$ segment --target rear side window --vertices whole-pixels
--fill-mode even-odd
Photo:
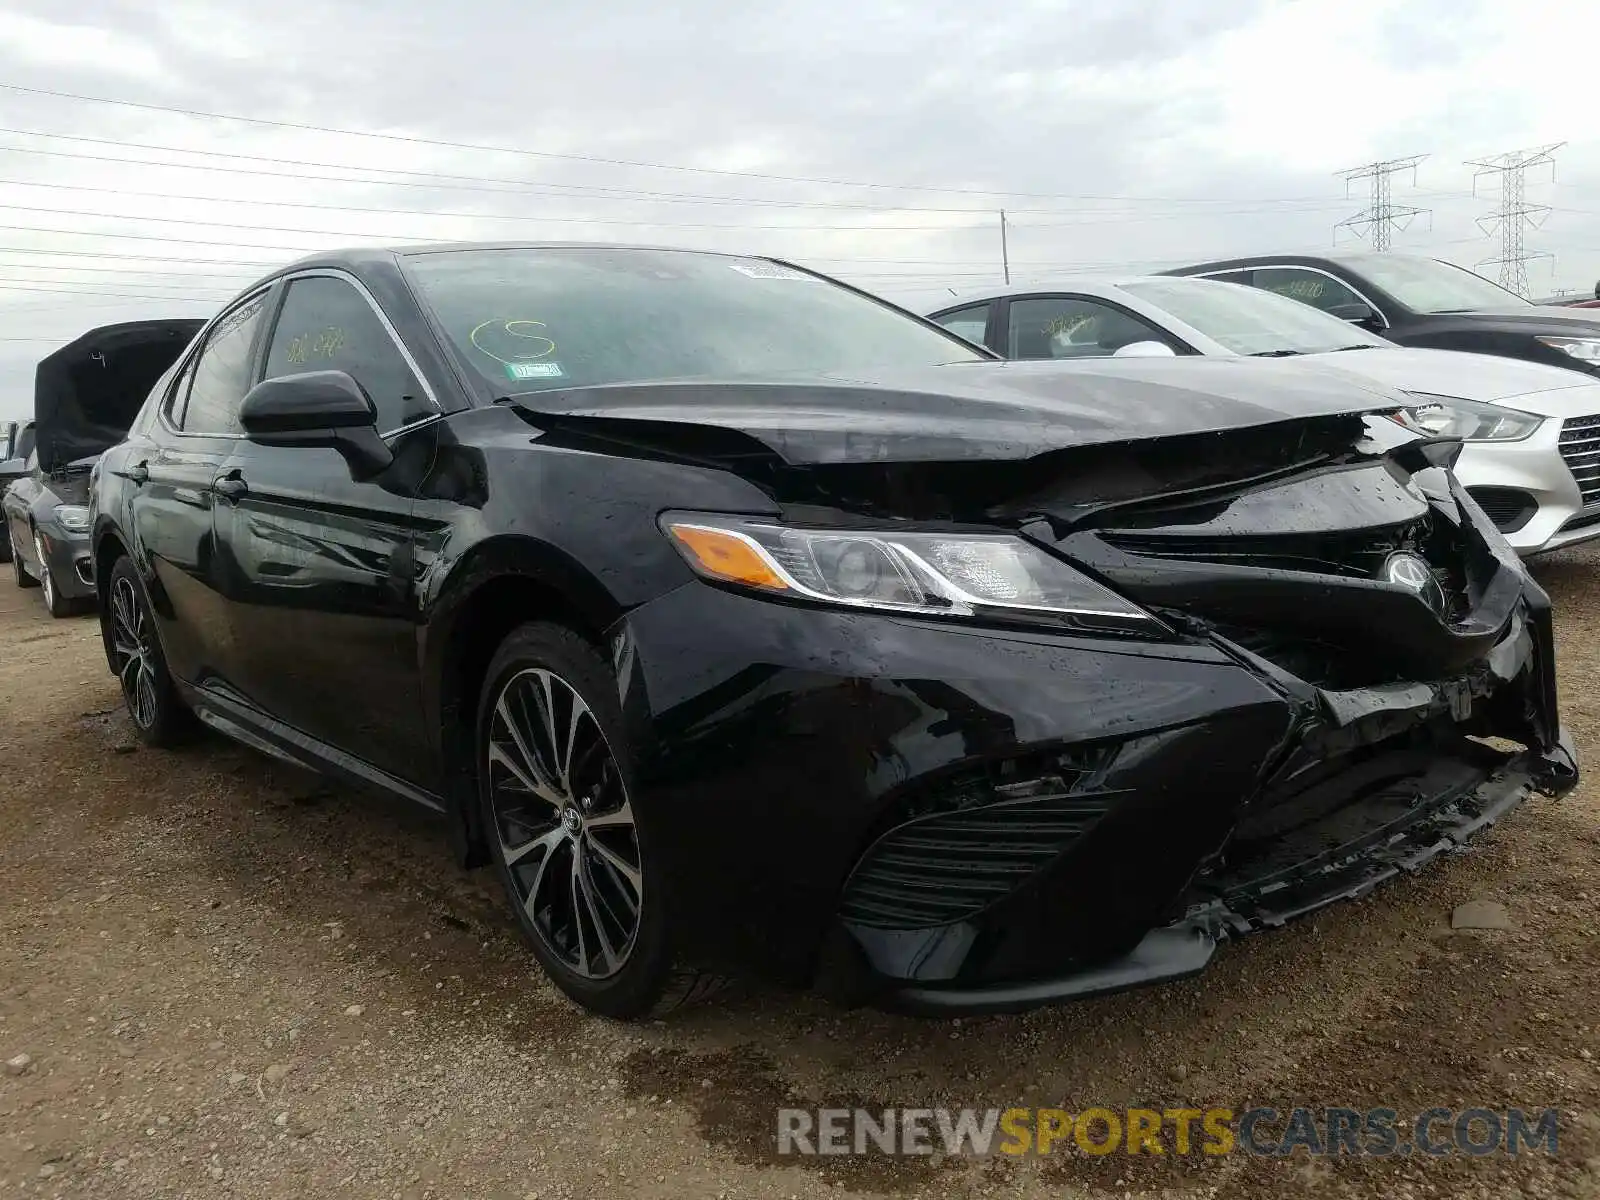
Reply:
[[[210,332],[191,368],[186,368],[188,379],[187,398],[180,395],[175,400],[175,422],[187,433],[212,434],[237,434],[240,430],[238,416],[240,405],[250,386],[251,351],[262,314],[265,296],[262,292],[220,319]]]
[[[981,346],[985,344],[985,335],[990,312],[992,306],[991,302],[985,302],[942,314],[932,319],[940,325],[968,341]]]
[[[1254,274],[1255,286],[1326,311],[1343,306],[1364,303],[1354,291],[1340,281],[1320,272],[1294,267],[1257,268]]]
[[[341,370],[357,380],[375,404],[379,431],[394,430],[433,412],[421,386],[389,332],[365,297],[345,280],[324,276],[310,276],[290,282],[267,353],[266,378],[273,378],[323,370]]]

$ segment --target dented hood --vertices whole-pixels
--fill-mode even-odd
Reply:
[[[40,465],[47,471],[61,470],[75,461],[96,456],[123,439],[149,392],[204,324],[199,320],[175,319],[124,323],[95,328],[40,361],[35,376],[36,448]]]
[[[825,375],[757,381],[692,381],[598,386],[519,395],[512,400],[539,423],[649,440],[665,439],[689,449],[694,427],[729,431],[759,444],[791,464],[1025,459],[1049,450],[1262,426],[1311,418],[1399,408],[1406,398],[1379,384],[1274,360],[1183,359],[1102,359],[1091,362],[978,362],[880,374]]]

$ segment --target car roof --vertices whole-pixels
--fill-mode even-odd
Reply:
[[[1197,262],[1172,269],[1185,272],[1239,268],[1272,264],[1318,264],[1329,263],[1356,266],[1375,258],[1404,259],[1419,261],[1439,261],[1428,256],[1390,251],[1376,251],[1369,249],[1345,250],[1331,248],[1325,251],[1274,254],[1268,253]]]
[[[722,251],[660,245],[557,240],[553,241],[466,241],[340,248],[312,253],[285,265],[272,273],[295,271],[321,266],[353,266],[395,262],[400,259],[444,253],[491,250],[523,250],[578,249],[671,252],[734,258],[768,258],[772,256],[739,254]]]
[[[1073,274],[1053,277],[1024,284],[1001,285],[997,287],[959,289],[956,293],[929,306],[927,310],[941,312],[998,298],[1040,295],[1074,291],[1095,292],[1116,291],[1131,283],[1146,282],[1170,283],[1177,277],[1152,274],[1129,274],[1121,275],[1099,274]]]

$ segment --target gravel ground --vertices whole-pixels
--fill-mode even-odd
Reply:
[[[51,621],[33,591],[0,591],[0,1055],[32,1057],[22,1074],[0,1073],[0,1193],[51,1197],[341,1197],[542,1200],[616,1194],[663,1197],[1014,1196],[1600,1196],[1600,943],[1595,920],[1600,813],[1593,781],[1564,802],[1533,800],[1465,856],[1278,933],[1226,947],[1199,980],[1019,1017],[934,1022],[835,1009],[813,998],[744,987],[662,1024],[625,1027],[582,1016],[541,980],[485,874],[455,870],[433,819],[336,788],[215,739],[175,754],[134,748],[92,618]],[[1182,1107],[1280,1105],[1561,1109],[1559,1155],[1348,1160],[1074,1157],[1039,1160],[777,1159],[774,1108],[835,1103]],[[1577,552],[1545,560],[1538,573],[1556,597],[1566,719],[1593,770],[1599,770],[1600,554]],[[1451,932],[1453,906],[1479,897],[1506,905],[1510,931]]]

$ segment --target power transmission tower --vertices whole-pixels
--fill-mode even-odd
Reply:
[[[1425,154],[1375,162],[1336,173],[1347,183],[1347,196],[1351,195],[1351,186],[1359,179],[1371,180],[1370,203],[1367,209],[1339,223],[1335,228],[1335,239],[1340,228],[1348,228],[1358,236],[1365,236],[1369,230],[1373,250],[1384,251],[1389,249],[1391,231],[1405,228],[1416,215],[1426,214],[1429,210],[1394,204],[1391,197],[1391,178],[1396,174],[1410,170],[1414,183],[1418,164],[1429,156]]]
[[[1474,196],[1479,178],[1490,173],[1501,176],[1501,205],[1496,211],[1478,219],[1478,224],[1488,236],[1498,229],[1501,235],[1500,257],[1483,260],[1478,266],[1499,265],[1499,285],[1525,298],[1529,292],[1526,263],[1539,258],[1554,258],[1549,252],[1526,251],[1523,239],[1524,229],[1540,227],[1550,210],[1549,206],[1528,204],[1525,200],[1525,172],[1530,167],[1550,164],[1554,176],[1554,154],[1566,143],[1555,143],[1469,161],[1465,164],[1477,168],[1474,175]]]

